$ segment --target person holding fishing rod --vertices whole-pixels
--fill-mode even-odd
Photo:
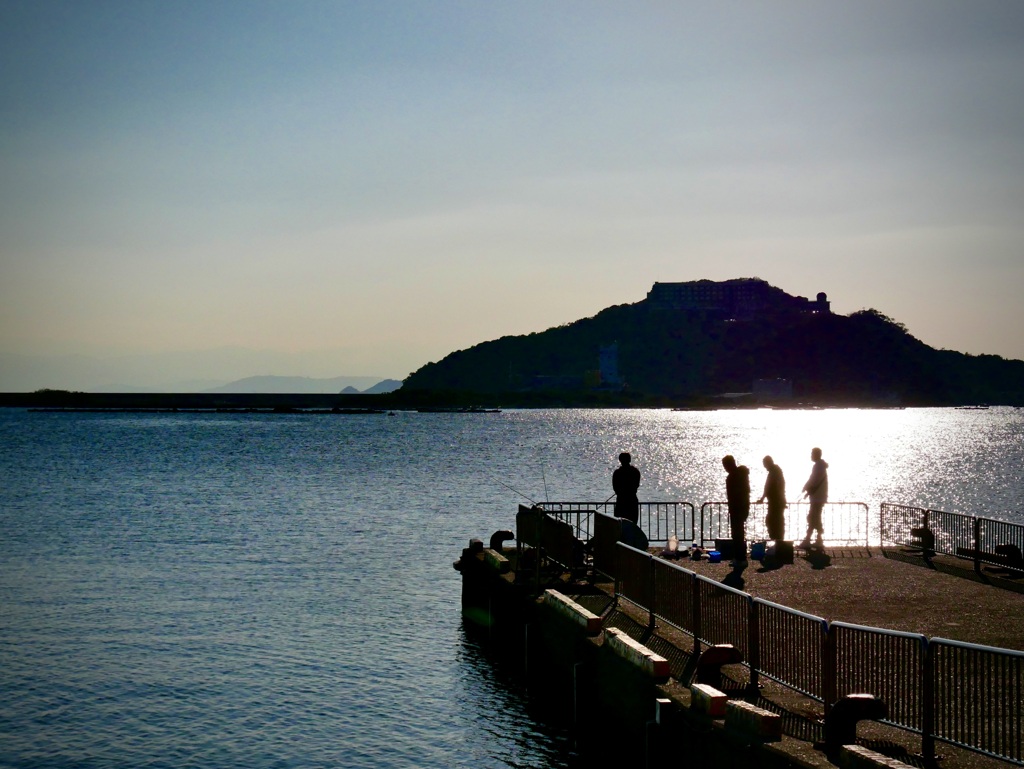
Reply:
[[[612,484],[616,500],[614,510],[614,516],[624,518],[638,525],[639,515],[639,503],[637,494],[640,483],[641,475],[640,471],[631,464],[631,456],[629,452],[624,452],[619,455],[620,466],[612,473]]]

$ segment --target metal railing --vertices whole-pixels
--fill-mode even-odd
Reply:
[[[919,733],[923,732],[922,711],[922,695],[925,677],[924,669],[927,638],[922,635],[838,622],[829,622],[825,664],[834,671],[834,677],[826,681],[825,702],[827,706],[846,695],[861,692],[868,692],[882,699],[888,707],[886,722]]]
[[[651,630],[657,618],[692,637],[695,657],[704,645],[730,643],[741,653],[753,686],[761,675],[824,704],[826,710],[846,694],[869,691],[887,703],[887,724],[921,735],[922,753],[929,762],[935,758],[935,742],[944,742],[1024,766],[1024,652],[995,648],[828,620],[759,599],[618,541],[609,559],[615,580],[615,595],[647,611]],[[995,550],[1011,544],[1024,551],[1024,525],[910,506],[885,503],[881,507],[879,528],[882,545],[914,545],[925,551],[963,557],[968,551],[976,562],[1007,565]],[[702,504],[699,519],[688,502],[641,503],[642,521],[650,539],[673,532],[703,544],[729,535],[726,503],[714,502]],[[527,543],[558,551],[546,538],[545,517],[567,529],[555,539],[590,541],[600,519],[608,519],[614,508],[610,503],[549,503],[544,510],[521,508],[516,524]],[[867,506],[862,503],[831,503],[826,510],[826,543],[867,544]],[[754,507],[746,530],[751,541],[761,534]],[[790,513],[786,536],[797,525]]]
[[[697,609],[696,640],[710,646],[721,644],[731,644],[743,655],[744,659],[749,659],[749,649],[751,611],[750,606],[753,598],[748,594],[701,575],[696,575],[694,586]]]
[[[516,517],[516,530],[515,535],[519,557],[522,557],[525,548],[532,548],[537,555],[533,560],[533,576],[534,584],[539,586],[542,581],[542,575],[546,568],[551,567],[562,573],[575,571],[586,568],[584,546],[569,523],[547,514],[539,508],[529,508],[520,504]]]
[[[673,533],[682,541],[688,543],[695,540],[695,529],[696,513],[693,503],[679,501],[639,502],[639,525],[651,543],[665,544]],[[603,502],[545,502],[541,507],[548,513],[573,525],[580,540],[589,541],[594,530],[593,514],[597,512],[614,516],[614,501]]]
[[[988,562],[1002,563],[999,561],[991,558],[988,554],[997,552],[998,548],[1008,546],[1015,547],[1019,553],[1024,553],[1024,525],[984,518],[977,518],[975,523],[976,529],[976,550],[983,554],[980,560]]]
[[[867,692],[878,696],[889,707],[885,722],[921,736],[922,753],[926,760],[934,761],[936,740],[1024,765],[1024,652],[928,638],[922,635],[827,620],[757,598],[620,542],[616,544],[616,599],[623,598],[649,613],[649,628],[654,628],[656,617],[693,638],[693,656],[698,656],[703,645],[729,643],[739,650],[750,673],[750,684],[756,686],[761,675],[825,704],[826,711],[845,694]]]
[[[641,608],[648,608],[652,606],[654,573],[651,568],[653,557],[650,553],[619,543],[616,548],[615,563],[615,598],[624,598]],[[652,612],[650,621],[652,626],[654,621]]]
[[[651,609],[659,618],[693,636],[699,636],[698,625],[700,616],[697,612],[698,598],[693,584],[697,577],[695,573],[670,562],[659,561],[657,567],[652,569],[654,577]]]
[[[928,737],[946,743],[970,747],[978,752],[1024,764],[1024,652],[1014,651],[942,639],[933,639],[929,642],[931,722]]]
[[[695,541],[703,547],[717,539],[728,539],[732,535],[726,502],[704,502],[698,514],[694,504],[682,501],[639,502],[639,525],[652,544],[665,544],[674,533],[682,546]],[[825,505],[822,516],[825,530],[825,543],[834,546],[867,546],[869,542],[870,519],[868,504],[861,502],[832,502]],[[579,539],[586,542],[594,535],[594,513],[614,515],[614,502],[547,502],[540,506],[545,512],[572,525]],[[785,539],[798,540],[805,535],[809,502],[792,502],[786,510]],[[746,527],[747,541],[769,540],[766,524],[767,505],[753,503]]]
[[[825,504],[822,514],[825,544],[833,546],[867,546],[870,541],[870,518],[868,504],[861,502],[831,502]],[[702,546],[717,539],[728,539],[732,535],[727,502],[706,502],[700,507],[699,540]],[[807,531],[807,517],[810,508],[808,502],[791,502],[785,512],[785,540],[801,540]],[[767,504],[752,504],[745,528],[747,541],[770,540],[766,522]]]
[[[1017,555],[1024,553],[1024,525],[962,514],[882,502],[880,509],[880,546],[901,546],[918,548],[929,555],[940,554],[973,560],[977,570],[983,564],[1024,571],[1024,562],[1006,554],[1015,550]]]
[[[824,701],[823,674],[828,623],[825,619],[761,599],[755,599],[754,603],[758,611],[757,633],[760,639],[786,639],[784,643],[758,644],[759,659],[751,661],[760,674],[818,701]]]

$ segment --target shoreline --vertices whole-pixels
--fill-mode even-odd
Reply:
[[[761,410],[814,410],[834,408],[851,408],[881,410],[901,410],[907,408],[951,408],[985,411],[992,407],[1024,408],[1015,404],[989,404],[950,402],[917,402],[895,403],[883,400],[840,398],[820,398],[803,400],[760,402],[750,398],[673,398],[632,393],[517,393],[489,394],[415,391],[409,393],[395,392],[383,394],[233,393],[96,393],[55,390],[41,390],[29,393],[0,393],[0,408],[19,408],[54,411],[175,410],[211,411],[228,409],[295,411],[319,410],[328,413],[350,410],[400,410],[449,412],[491,412],[502,409],[668,409],[680,411]]]

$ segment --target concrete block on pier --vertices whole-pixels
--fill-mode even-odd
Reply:
[[[508,573],[510,569],[510,562],[504,555],[492,549],[484,549],[484,559],[488,566],[500,574]]]
[[[725,717],[728,698],[726,694],[710,685],[701,683],[696,683],[691,686],[691,706],[696,712],[705,714],[715,718]]]
[[[853,744],[841,746],[837,764],[843,769],[910,769],[911,765],[894,758],[889,757],[860,745]]]
[[[597,635],[601,630],[601,618],[574,601],[553,589],[546,589],[543,598],[544,603],[576,624],[584,628],[589,635]]]
[[[670,665],[667,659],[655,653],[617,628],[609,628],[606,632],[606,643],[612,651],[641,669],[654,678],[667,678],[670,674]]]
[[[781,739],[782,731],[782,719],[780,715],[740,700],[728,701],[726,708],[725,723],[727,728],[748,737],[762,741],[776,741]]]

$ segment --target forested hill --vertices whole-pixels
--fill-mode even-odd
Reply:
[[[990,355],[973,356],[929,347],[908,333],[903,325],[872,309],[845,316],[828,313],[766,311],[741,321],[716,312],[657,308],[647,300],[633,304],[613,306],[590,318],[529,335],[505,337],[450,354],[441,361],[425,365],[406,379],[400,393],[407,396],[424,391],[516,396],[559,394],[570,399],[613,389],[635,400],[643,398],[679,403],[751,391],[754,380],[779,378],[792,381],[793,400],[826,403],[929,405],[992,404],[1024,405],[1024,362]],[[602,385],[598,375],[600,349],[616,343],[618,371],[626,387]]]

